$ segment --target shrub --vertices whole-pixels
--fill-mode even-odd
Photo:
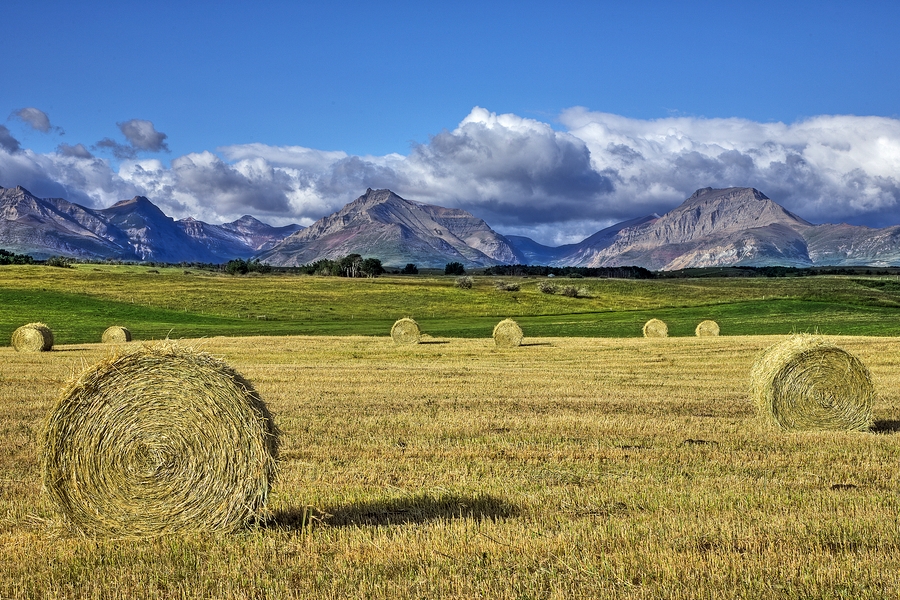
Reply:
[[[47,259],[46,264],[48,266],[66,268],[73,268],[73,260],[70,258],[62,256],[52,256]]]
[[[457,278],[455,282],[456,287],[463,289],[471,289],[473,285],[473,278],[470,276],[463,276]]]
[[[567,285],[562,288],[560,292],[562,295],[573,298],[577,298],[579,295],[579,290],[574,286]]]
[[[495,288],[500,291],[520,291],[520,284],[516,283],[508,283],[501,281],[495,282]]]
[[[554,284],[547,281],[543,281],[538,284],[538,288],[542,293],[549,294],[555,294],[559,290],[558,286]]]

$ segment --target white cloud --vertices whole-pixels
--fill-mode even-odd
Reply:
[[[699,187],[753,186],[802,217],[819,222],[845,220],[877,226],[896,224],[900,198],[900,121],[884,117],[820,116],[793,124],[753,122],[741,119],[674,118],[644,121],[574,108],[562,113],[561,122],[590,148],[595,169],[616,172],[616,196],[622,201],[657,210],[672,208],[664,202],[678,203]]]
[[[82,145],[60,147],[56,153],[42,155],[15,148],[11,141],[0,155],[0,186],[24,185],[39,195],[59,195],[84,204],[102,207],[137,194],[145,195],[175,218],[191,216],[210,222],[225,222],[248,213],[274,224],[309,223],[336,210],[370,188],[389,188],[409,199],[468,210],[502,232],[529,236],[551,245],[577,241],[617,221],[671,210],[700,187],[753,186],[804,218],[818,222],[845,220],[875,226],[897,224],[900,209],[900,121],[881,117],[822,116],[795,123],[761,123],[740,119],[672,118],[643,121],[574,107],[560,115],[563,132],[541,121],[474,108],[455,129],[443,131],[411,149],[409,155],[365,156],[299,147],[243,144],[177,157],[168,166],[160,160],[125,160],[115,172],[106,160],[93,157]],[[127,136],[131,151],[163,147],[166,139],[150,124],[143,142],[137,135]]]

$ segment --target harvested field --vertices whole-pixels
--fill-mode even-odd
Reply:
[[[749,393],[749,369],[761,351],[783,338],[773,336],[645,339],[537,338],[514,353],[495,349],[492,339],[449,339],[441,343],[398,346],[387,337],[212,338],[191,343],[229,363],[255,385],[281,427],[280,474],[269,497],[272,518],[240,534],[185,534],[128,542],[70,535],[61,525],[40,486],[38,425],[71,372],[106,356],[110,349],[99,344],[63,345],[40,356],[0,347],[0,435],[5,441],[0,459],[0,597],[106,597],[114,592],[132,597],[415,598],[425,597],[552,598],[896,597],[900,592],[900,530],[892,525],[900,511],[900,358],[897,338],[834,338],[835,343],[858,356],[870,369],[876,390],[875,432],[783,433],[759,421]]]

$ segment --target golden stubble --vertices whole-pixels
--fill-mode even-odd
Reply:
[[[886,597],[900,592],[900,531],[897,527],[900,448],[900,360],[896,338],[832,338],[868,366],[876,391],[874,432],[782,433],[759,419],[749,393],[749,371],[757,356],[781,337],[749,337],[596,339],[530,338],[520,348],[497,348],[492,339],[445,339],[401,347],[385,337],[212,338],[190,342],[234,367],[252,383],[282,431],[279,476],[268,499],[272,518],[235,535],[176,535],[133,542],[69,534],[40,487],[38,427],[69,375],[108,355],[102,345],[62,346],[51,352],[27,355],[0,348],[0,470],[0,597],[146,597],[459,598],[570,597]]]

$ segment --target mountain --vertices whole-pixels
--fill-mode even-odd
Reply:
[[[798,229],[809,228],[811,224],[783,208],[754,188],[734,188],[720,189],[704,188],[697,191],[680,206],[659,217],[649,217],[604,230],[606,235],[595,235],[578,245],[577,250],[560,258],[559,263],[594,267],[607,266],[638,265],[653,270],[662,270],[729,265],[760,266],[774,264],[793,266],[809,266],[813,264],[808,254],[805,241]]]
[[[311,263],[321,259],[332,259],[355,253],[368,257],[377,257],[386,265],[401,266],[411,262],[422,267],[440,268],[455,260],[469,266],[481,266],[522,263],[526,260],[523,254],[515,250],[509,240],[492,230],[485,222],[462,210],[424,204],[404,199],[389,190],[370,190],[335,213],[290,236],[259,256],[260,260],[276,266],[294,266]]]
[[[0,188],[0,247],[14,252],[28,254],[38,258],[59,255],[87,259],[112,259],[130,261],[189,262],[205,262],[220,263],[235,258],[248,258],[297,230],[300,226],[272,227],[248,216],[224,225],[211,225],[192,219],[177,221],[166,215],[148,199],[140,196],[119,202],[106,209],[92,209],[57,198],[37,198],[19,185],[15,188]]]
[[[542,258],[551,258],[546,264],[562,266],[640,266],[653,270],[673,270],[686,268],[739,265],[756,266],[774,265],[804,267],[823,265],[874,265],[900,264],[900,227],[876,229],[846,225],[814,225],[785,209],[754,188],[698,189],[680,206],[661,216],[655,215],[624,222],[598,232],[580,243],[556,248],[542,247]],[[526,238],[510,237],[522,252],[534,256],[534,242]]]
[[[900,225],[879,229],[841,224],[813,224],[785,209],[754,188],[699,189],[681,205],[661,216],[656,214],[625,221],[602,230],[576,244],[550,247],[521,236],[505,237],[468,212],[406,200],[387,190],[371,190],[305,229],[295,225],[274,228],[248,215],[230,223],[214,225],[190,218],[175,221],[146,198],[138,196],[104,209],[87,208],[60,198],[37,198],[22,187],[0,189],[0,248],[40,258],[57,255],[88,259],[138,261],[223,263],[233,258],[256,258],[276,266],[294,266],[356,253],[380,259],[387,267],[414,263],[421,267],[439,268],[455,260],[469,267],[503,264],[535,264],[596,267],[639,266],[654,270],[740,265],[755,266],[877,266],[900,265]]]
[[[852,266],[881,266],[900,265],[900,226],[876,229],[845,224],[824,224],[811,227],[802,231],[807,244],[810,257],[814,264]]]
[[[282,227],[274,227],[264,223],[247,214],[238,220],[220,225],[211,225],[189,217],[175,222],[185,234],[202,244],[217,256],[233,258],[246,258],[269,249],[286,237],[303,228],[298,225],[290,225]]]

